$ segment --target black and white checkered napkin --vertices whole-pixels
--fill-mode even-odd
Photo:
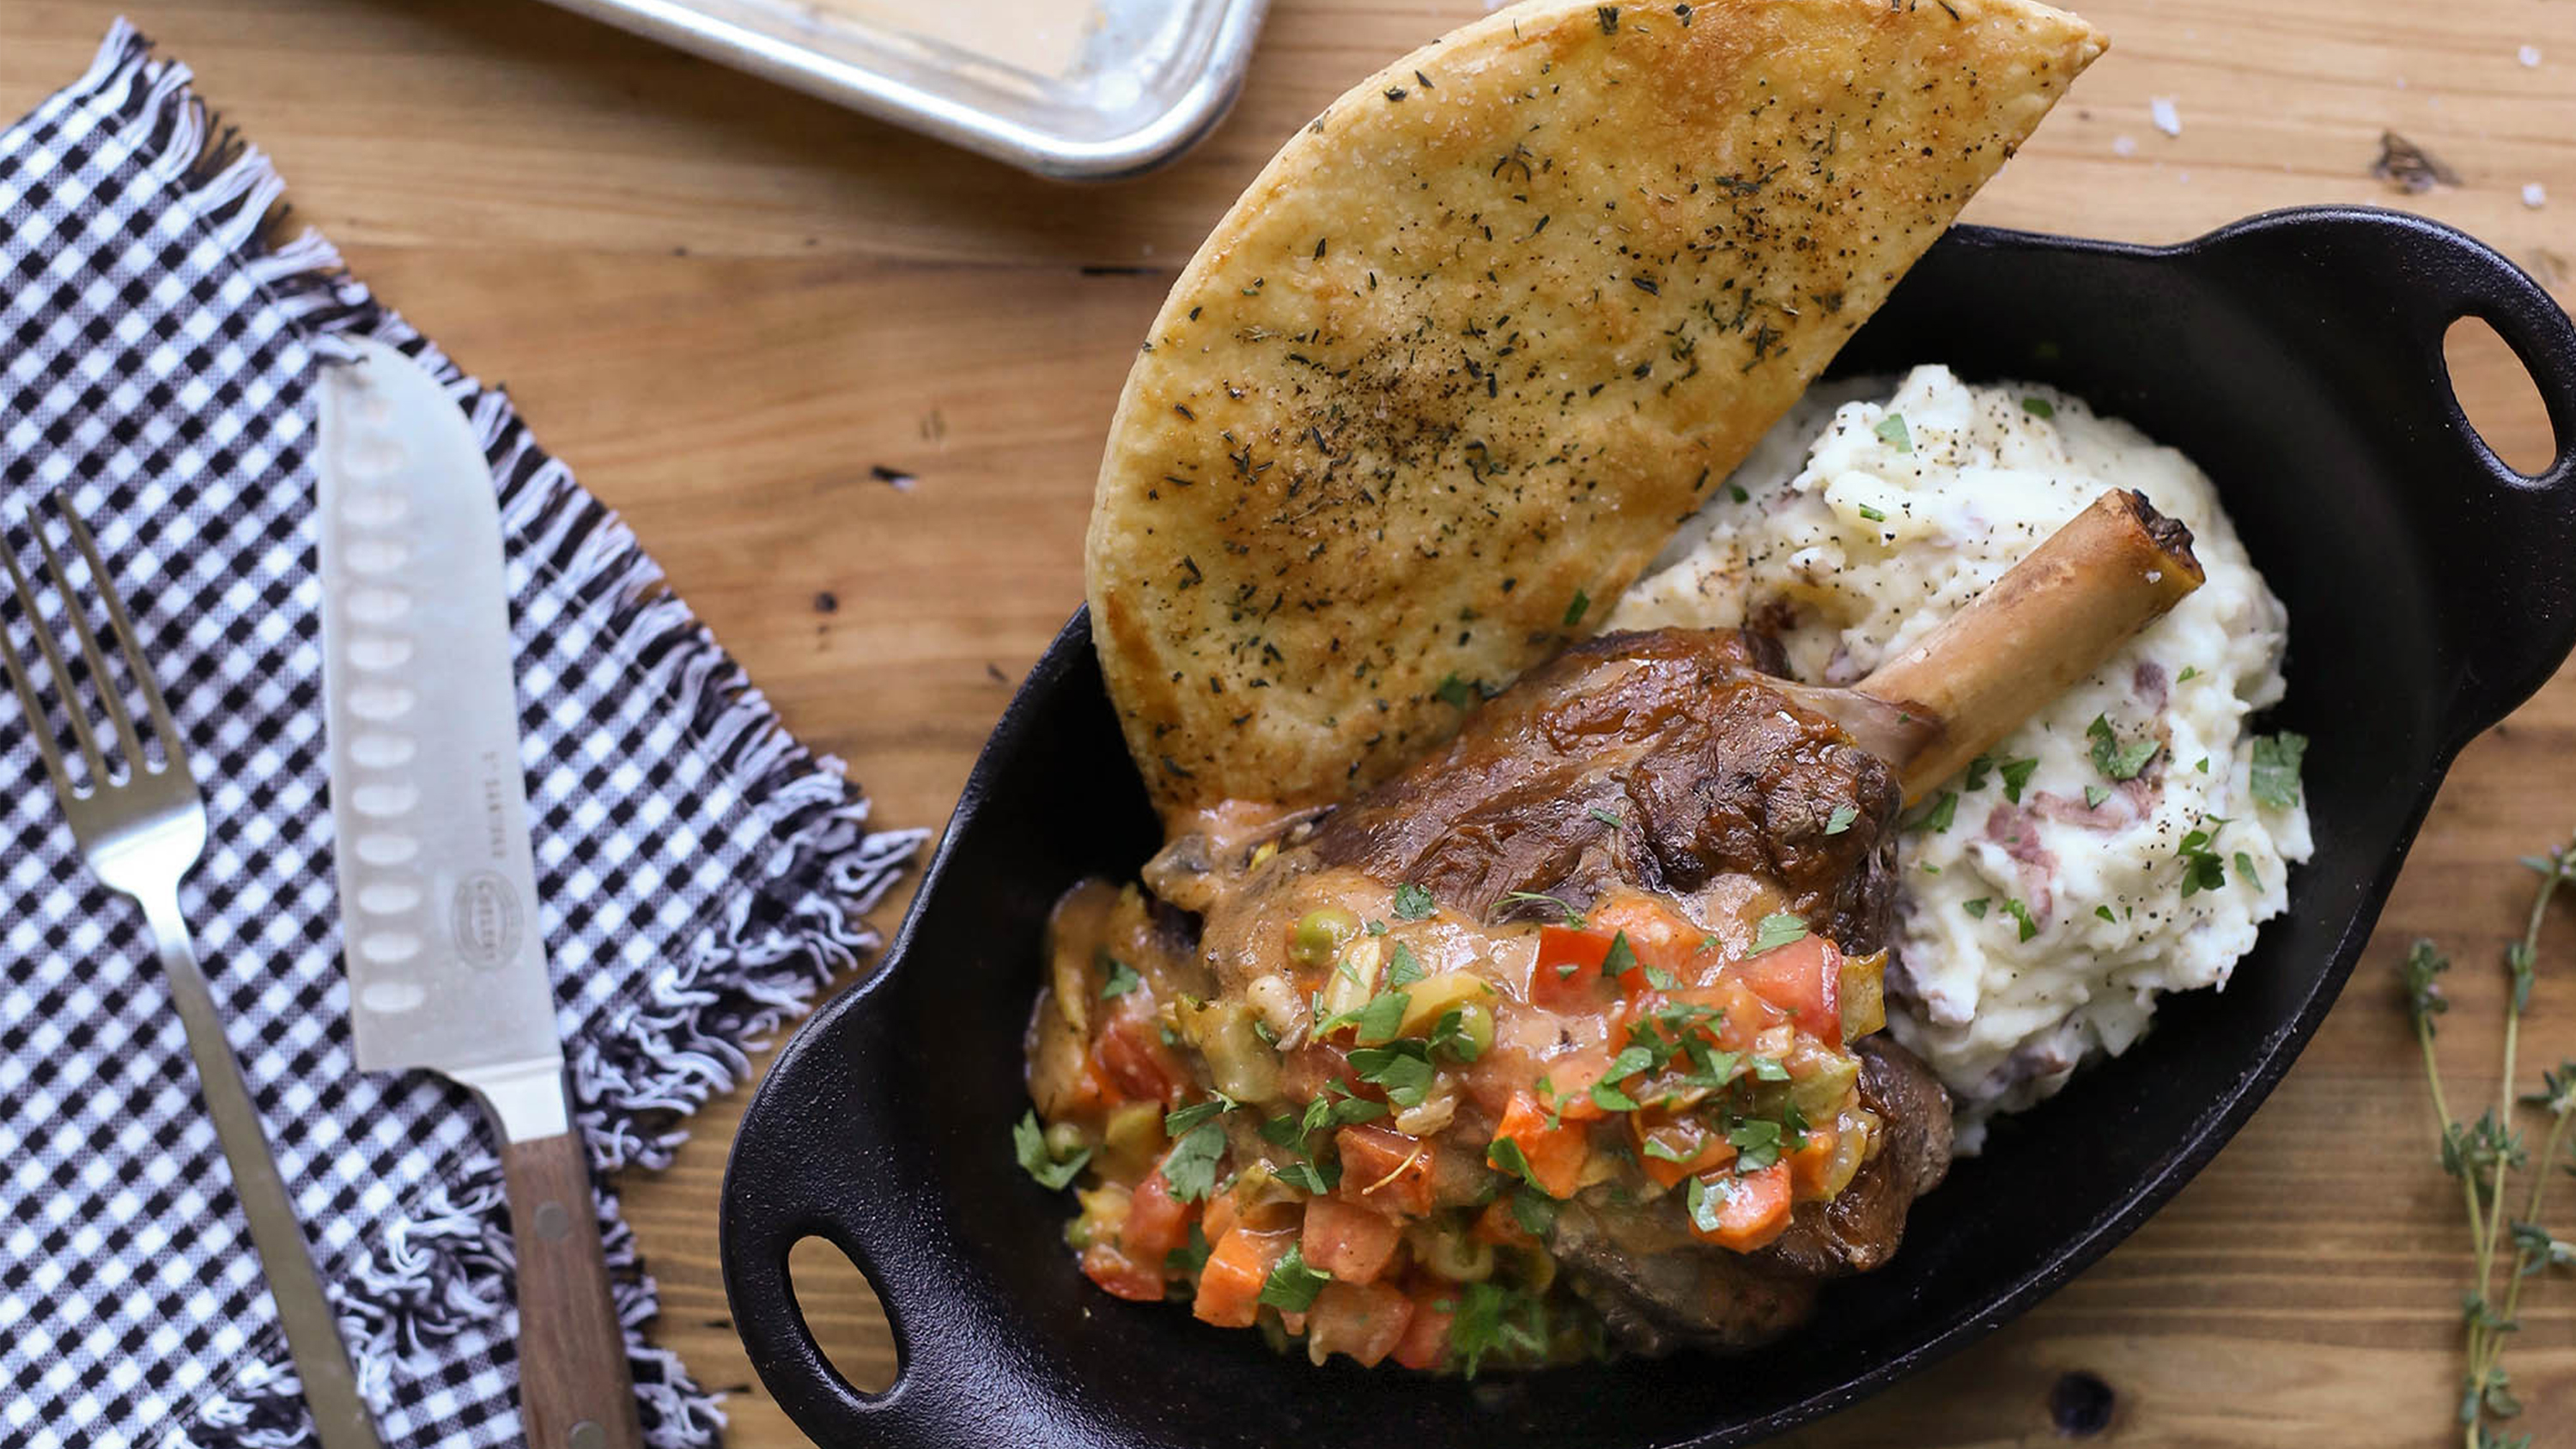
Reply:
[[[282,186],[262,156],[213,131],[186,79],[120,22],[87,75],[0,136],[0,528],[31,563],[30,504],[63,486],[96,531],[199,766],[212,836],[183,904],[389,1445],[518,1444],[510,1248],[495,1156],[470,1098],[433,1077],[360,1075],[352,1064],[330,863],[311,498],[316,366],[345,331],[382,337],[434,366],[486,444],[507,530],[527,779],[560,1025],[596,1170],[665,1164],[689,1112],[744,1071],[742,1045],[802,1006],[817,983],[875,943],[859,916],[914,854],[918,833],[869,833],[866,802],[834,765],[802,750],[612,516],[535,444],[504,398],[464,375],[343,272],[322,239],[267,234]],[[310,1439],[294,1380],[140,915],[80,865],[15,700],[0,696],[0,1445],[277,1446]],[[656,1305],[611,1197],[601,1207],[649,1442],[661,1447],[712,1443],[719,1415],[677,1361],[635,1336]],[[31,638],[13,606],[0,615],[22,652]]]

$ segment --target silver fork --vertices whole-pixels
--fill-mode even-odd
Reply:
[[[382,1449],[299,1224],[180,912],[178,888],[201,855],[208,831],[205,810],[178,731],[93,539],[65,494],[56,493],[54,503],[87,568],[163,751],[163,764],[152,766],[67,571],[32,509],[29,525],[77,640],[125,767],[112,774],[96,723],[85,714],[59,643],[47,629],[35,595],[11,548],[0,545],[11,585],[71,724],[88,777],[83,784],[71,779],[27,667],[1,627],[0,658],[86,863],[101,882],[141,905],[186,1033],[200,1083],[324,1449]]]

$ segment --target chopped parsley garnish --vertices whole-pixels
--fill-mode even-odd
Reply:
[[[1450,1353],[1463,1374],[1472,1379],[1486,1355],[1509,1352],[1535,1356],[1543,1351],[1547,1340],[1547,1305],[1543,1295],[1484,1281],[1463,1284],[1456,1301],[1450,1337]]]
[[[2004,903],[2004,910],[2017,921],[2018,940],[2027,942],[2040,932],[2026,905],[2017,898],[2008,898]]]
[[[1876,425],[1874,432],[1879,439],[1899,452],[1909,453],[1913,450],[1909,430],[1902,413],[1889,413]]]
[[[1059,1160],[1050,1151],[1034,1111],[1028,1111],[1013,1128],[1014,1149],[1019,1165],[1042,1187],[1050,1191],[1060,1190],[1070,1184],[1092,1157],[1091,1149],[1084,1147]]]
[[[1516,1190],[1512,1196],[1511,1207],[1514,1218],[1522,1229],[1536,1237],[1544,1238],[1551,1230],[1559,1213],[1559,1203],[1541,1192]]]
[[[1588,1094],[1591,1100],[1606,1111],[1637,1111],[1641,1104],[1616,1083],[1616,1079],[1606,1073],[1602,1079],[1592,1084]]]
[[[1885,522],[1887,516],[1883,511],[1875,507],[1866,504],[1857,506],[1857,511],[1864,520],[1875,522]]]
[[[1963,791],[1972,792],[1983,788],[1994,765],[1991,756],[1981,755],[1974,758],[1969,764],[1963,786]]]
[[[1110,955],[1103,947],[1095,953],[1095,961],[1105,975],[1098,993],[1101,999],[1113,999],[1133,991],[1142,984],[1141,976],[1126,964]]]
[[[1361,1009],[1356,1018],[1356,1041],[1364,1046],[1386,1043],[1399,1035],[1404,1015],[1410,1004],[1408,994],[1398,989],[1375,994]]]
[[[1736,1125],[1728,1134],[1728,1140],[1738,1149],[1737,1170],[1741,1173],[1758,1171],[1777,1163],[1782,1146],[1783,1128],[1780,1122],[1767,1120],[1749,1120]]]
[[[1962,907],[1972,918],[1983,919],[1986,915],[1992,898],[1981,897],[1962,902]]]
[[[1517,903],[1542,903],[1553,907],[1561,916],[1565,925],[1573,929],[1586,929],[1588,924],[1583,914],[1575,910],[1561,898],[1547,894],[1522,891],[1510,891],[1503,894],[1502,901]]]
[[[1436,913],[1437,906],[1429,890],[1417,884],[1406,882],[1395,887],[1392,910],[1399,920],[1416,921],[1428,918]]]
[[[1659,1139],[1650,1137],[1644,1141],[1641,1151],[1647,1156],[1678,1165],[1688,1165],[1692,1156],[1669,1146]]]
[[[1372,937],[1384,937],[1388,932],[1388,927],[1383,920],[1373,918],[1367,922],[1364,929],[1366,934]]]
[[[2116,923],[2116,918],[2107,904],[2097,904],[2094,914],[2104,921]]]
[[[2045,420],[2052,419],[2054,415],[2054,406],[2049,400],[2035,396],[2025,396],[2022,400],[2022,406],[2025,412],[2035,417]]]
[[[2209,773],[2210,761],[2209,757],[2203,756],[2196,762],[2195,769],[2198,773],[2205,774]]]
[[[1739,484],[1729,483],[1729,495],[1733,502],[1741,504],[1749,501],[1749,493]]]
[[[1302,1313],[1310,1309],[1321,1288],[1330,1280],[1330,1275],[1309,1266],[1304,1260],[1300,1245],[1292,1244],[1271,1270],[1259,1296],[1259,1303],[1289,1312]]]
[[[1393,947],[1386,981],[1389,988],[1402,988],[1423,979],[1427,974],[1417,957],[1407,944],[1398,941]]]
[[[1606,977],[1615,978],[1638,966],[1638,959],[1623,930],[1616,933],[1604,956],[1601,973]]]
[[[2175,677],[2175,682],[2186,682],[2198,676],[2200,672],[2196,666],[2185,665]]]
[[[2015,804],[2020,803],[2022,792],[2040,762],[2034,757],[2001,762],[1998,768],[2007,800]]]
[[[1959,797],[1956,792],[1942,790],[1931,805],[1917,814],[1906,828],[1915,831],[1945,832],[1954,824]]]
[[[1612,829],[1623,829],[1626,823],[1622,817],[1607,810],[1596,807],[1588,810],[1587,814],[1594,820]]]
[[[2088,809],[2098,809],[2109,797],[2110,792],[2105,788],[2088,783],[2084,788],[2084,797]]]
[[[1790,1075],[1785,1064],[1775,1058],[1764,1056],[1756,1056],[1750,1059],[1752,1075],[1758,1081],[1776,1082],[1789,1080]]]
[[[2284,809],[2296,806],[2301,798],[2300,774],[2308,741],[2305,736],[2286,730],[2272,735],[2255,737],[2252,745],[2250,779],[2252,792],[2260,803]]]
[[[1642,967],[1644,976],[1649,985],[1656,990],[1668,991],[1678,988],[1678,980],[1670,973],[1651,964],[1647,964]]]
[[[1774,913],[1764,916],[1758,924],[1753,949],[1756,954],[1801,940],[1809,934],[1804,919],[1789,913]]]
[[[1478,1059],[1485,1047],[1466,1030],[1464,1007],[1447,1010],[1435,1025],[1428,1041],[1428,1048],[1436,1053],[1445,1053],[1461,1063],[1471,1063]]]
[[[2085,733],[2092,742],[2091,758],[2103,775],[2115,781],[2124,781],[2135,778],[2161,749],[2161,743],[2153,738],[2143,738],[2121,746],[2106,714],[2098,714]]]
[[[1391,1104],[1406,1109],[1421,1106],[1435,1077],[1427,1042],[1413,1038],[1400,1038],[1379,1046],[1361,1046],[1349,1052],[1349,1064],[1361,1080],[1380,1086]]]
[[[1212,1100],[1188,1105],[1168,1112],[1163,1127],[1167,1135],[1178,1137],[1236,1107],[1237,1103],[1222,1093],[1216,1093]]]
[[[1496,1169],[1519,1178],[1530,1187],[1544,1194],[1546,1190],[1539,1183],[1518,1142],[1509,1138],[1495,1138],[1488,1144],[1487,1162]]]
[[[1454,708],[1466,710],[1477,698],[1477,689],[1453,672],[1446,675],[1435,689],[1436,696]]]
[[[1590,601],[1587,591],[1578,588],[1573,595],[1563,616],[1562,621],[1563,627],[1571,628],[1577,626],[1589,609]]]
[[[1693,1177],[1687,1182],[1686,1205],[1693,1223],[1701,1232],[1714,1234],[1721,1229],[1720,1214],[1728,1189],[1712,1190],[1702,1178]]]
[[[2250,884],[2260,890],[2260,884],[2253,860],[2247,852],[2240,850],[2233,854],[2233,860],[2240,875]]]
[[[2184,836],[2177,850],[2185,871],[2180,894],[2186,897],[2204,891],[2212,891],[2222,888],[2226,882],[2224,863],[2212,846],[2217,827],[2225,824],[2219,820],[2209,829],[2194,829]]]
[[[1160,1169],[1175,1200],[1186,1202],[1203,1200],[1214,1186],[1217,1162],[1226,1149],[1225,1132],[1218,1122],[1210,1119],[1194,1127],[1178,1139]]]
[[[1857,818],[1859,813],[1856,807],[1847,804],[1836,807],[1829,817],[1823,833],[1827,836],[1839,835],[1848,831]]]

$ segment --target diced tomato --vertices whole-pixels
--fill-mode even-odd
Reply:
[[[1120,1236],[1120,1246],[1131,1258],[1159,1269],[1168,1254],[1187,1244],[1189,1226],[1199,1212],[1198,1206],[1173,1199],[1162,1171],[1149,1171],[1132,1191],[1128,1214]]]
[[[1575,1192],[1591,1152],[1582,1126],[1560,1120],[1553,1127],[1535,1097],[1525,1092],[1515,1094],[1497,1129],[1496,1140],[1515,1143],[1534,1183],[1555,1198],[1570,1198]],[[1489,1147],[1488,1162],[1494,1161]]]
[[[1602,967],[1613,942],[1612,934],[1552,924],[1542,927],[1538,952],[1532,968],[1528,990],[1529,1002],[1543,1009],[1568,1014],[1595,1012],[1612,998],[1612,991],[1602,975]]]
[[[1425,1291],[1418,1291],[1413,1300],[1414,1310],[1405,1332],[1392,1354],[1395,1360],[1407,1368],[1428,1371],[1440,1368],[1448,1359],[1452,1323],[1455,1316],[1457,1289],[1445,1285]]]
[[[1667,1190],[1687,1178],[1733,1162],[1738,1151],[1720,1134],[1693,1118],[1671,1118],[1649,1112],[1630,1114],[1630,1130],[1638,1150],[1638,1163],[1647,1176]],[[1664,1154],[1680,1154],[1679,1162]]]
[[[1336,1281],[1322,1286],[1309,1312],[1306,1330],[1310,1355],[1318,1359],[1335,1352],[1349,1356],[1364,1367],[1374,1367],[1403,1342],[1416,1311],[1414,1301],[1395,1286],[1378,1283],[1359,1284]]]
[[[1339,1083],[1346,1087],[1357,1085],[1343,1048],[1326,1043],[1310,1042],[1284,1055],[1281,1079],[1282,1094],[1291,1102],[1305,1102],[1324,1094],[1328,1084]]]
[[[1775,1240],[1790,1223],[1792,1194],[1789,1164],[1777,1161],[1750,1175],[1719,1172],[1702,1177],[1708,1193],[1717,1200],[1715,1231],[1702,1230],[1694,1220],[1693,1235],[1740,1253],[1753,1252]]]
[[[1147,1302],[1160,1301],[1166,1294],[1159,1255],[1141,1263],[1115,1245],[1105,1241],[1094,1241],[1080,1255],[1081,1270],[1099,1287],[1115,1296],[1132,1301]]]
[[[1287,1232],[1258,1232],[1237,1226],[1214,1242],[1209,1259],[1202,1271],[1193,1308],[1195,1318],[1223,1327],[1249,1327],[1257,1320],[1260,1295],[1273,1268],[1295,1240],[1295,1235]]]
[[[1839,1048],[1843,1040],[1839,997],[1842,961],[1839,951],[1825,938],[1812,934],[1730,966],[1729,974],[1744,983],[1757,996],[1788,1013],[1801,1030]]]
[[[1471,1227],[1470,1236],[1476,1240],[1499,1246],[1534,1245],[1538,1240],[1521,1225],[1513,1209],[1509,1192],[1497,1197],[1479,1212]]]
[[[1633,993],[1650,987],[1643,968],[1650,966],[1668,974],[1676,974],[1690,962],[1701,934],[1686,918],[1655,898],[1639,894],[1619,893],[1604,899],[1594,907],[1589,918],[1593,930],[1615,937],[1624,935],[1637,965],[1622,972],[1619,979],[1622,990]]]
[[[1694,1028],[1699,1035],[1711,1038],[1719,1049],[1731,1052],[1749,1052],[1757,1035],[1776,1021],[1786,1020],[1786,1012],[1757,996],[1741,978],[1731,973],[1709,986],[1671,992],[1666,999],[1706,1008],[1712,1016]]]
[[[1335,1137],[1342,1171],[1338,1196],[1399,1216],[1423,1216],[1432,1210],[1433,1149],[1430,1144],[1378,1124],[1364,1123],[1339,1128]]]
[[[1314,1197],[1306,1203],[1301,1238],[1304,1261],[1342,1283],[1359,1284],[1374,1282],[1385,1271],[1402,1238],[1397,1224],[1378,1211],[1327,1197]]]
[[[1179,1106],[1188,1076],[1171,1051],[1162,1044],[1149,1019],[1123,1012],[1104,1024],[1092,1046],[1098,1072],[1113,1094],[1125,1100],[1161,1101],[1168,1106]]]
[[[1832,1168],[1837,1146],[1837,1131],[1832,1127],[1809,1128],[1803,1145],[1787,1156],[1794,1198],[1808,1200],[1825,1196],[1826,1179]]]

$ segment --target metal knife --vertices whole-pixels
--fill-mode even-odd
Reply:
[[[325,695],[337,875],[358,1067],[374,1072],[429,1068],[476,1091],[498,1135],[519,1271],[521,1410],[531,1449],[634,1449],[642,1440],[622,1332],[613,1307],[582,1140],[572,1123],[537,900],[523,779],[500,521],[490,472],[461,411],[428,371],[388,345],[353,338],[358,360],[325,368],[320,411],[320,537]]]

